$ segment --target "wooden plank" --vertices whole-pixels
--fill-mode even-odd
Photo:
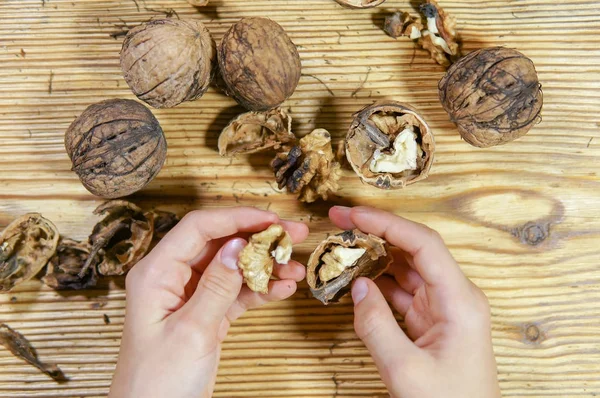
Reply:
[[[304,77],[289,103],[297,133],[304,134],[316,127],[328,128],[337,140],[344,136],[354,111],[378,98],[394,98],[417,106],[434,130],[438,148],[430,179],[398,192],[383,192],[364,186],[350,170],[344,173],[340,198],[331,203],[306,206],[275,189],[266,154],[231,160],[220,158],[215,149],[219,130],[241,110],[234,102],[211,89],[201,100],[171,109],[153,111],[166,131],[169,147],[167,163],[157,179],[134,199],[139,203],[184,213],[192,209],[251,205],[276,211],[283,217],[308,222],[312,234],[299,248],[299,258],[304,260],[326,233],[334,231],[325,214],[332,203],[375,205],[438,228],[466,273],[487,292],[492,306],[494,343],[503,393],[507,397],[597,396],[600,392],[600,273],[598,269],[600,214],[600,3],[591,0],[441,1],[446,10],[457,17],[466,52],[494,44],[517,48],[534,60],[544,89],[543,121],[527,136],[509,145],[482,150],[463,143],[437,100],[437,83],[444,71],[408,41],[390,39],[380,30],[385,12],[396,9],[411,10],[409,1],[389,1],[374,10],[345,10],[330,0],[212,0],[209,8],[195,9],[182,0],[77,0],[1,0],[0,11],[0,228],[25,211],[38,211],[53,220],[64,234],[84,239],[96,219],[90,213],[101,201],[88,194],[71,171],[62,140],[69,123],[86,107],[101,98],[134,98],[121,77],[118,60],[123,31],[144,21],[176,11],[178,17],[203,20],[218,41],[231,23],[243,16],[268,16],[282,24],[300,50]],[[323,308],[303,286],[293,299],[250,312],[235,323],[225,343],[215,397],[366,397],[387,396],[368,353],[353,333],[351,302]],[[116,280],[84,293],[56,293],[32,280],[11,294],[0,296],[0,319],[29,337],[44,360],[58,362],[71,380],[61,386],[0,349],[0,397],[88,397],[106,395],[117,356],[124,313],[123,280]],[[537,244],[527,240],[527,230],[547,237]],[[527,329],[539,332],[534,342],[527,338]]]

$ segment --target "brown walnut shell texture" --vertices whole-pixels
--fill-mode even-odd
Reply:
[[[54,224],[37,213],[29,213],[18,218],[8,225],[0,236],[0,292],[8,292],[18,285],[32,278],[45,266],[56,251],[60,235]]]
[[[244,18],[232,26],[225,34],[218,47],[218,58],[221,75],[227,87],[227,93],[235,98],[241,105],[250,110],[257,111],[267,110],[277,107],[293,94],[299,82],[301,75],[301,67],[300,58],[296,47],[280,25],[270,19],[257,17]]]
[[[121,52],[120,61],[124,79],[138,98],[156,108],[170,108],[186,101],[192,101],[201,97],[207,90],[213,77],[216,64],[216,45],[208,30],[201,22],[192,20],[160,19],[150,21],[131,29],[125,38]]]
[[[91,252],[91,246],[86,242],[80,242],[65,238],[61,240],[54,255],[48,263],[46,274],[42,279],[43,283],[56,290],[77,290],[86,289],[95,286],[97,282],[96,264],[94,263],[83,276],[79,275],[83,268]]]
[[[110,199],[129,195],[143,188],[158,174],[166,159],[167,143],[160,125],[149,109],[136,101],[123,99],[111,99],[90,106],[71,124],[65,135],[65,146],[73,165],[72,169],[76,172],[85,188],[95,195]]]
[[[352,281],[360,277],[367,277],[371,279],[375,279],[384,273],[393,260],[387,242],[383,239],[373,235],[364,233],[356,229],[331,236],[319,244],[310,257],[307,264],[307,282],[314,297],[324,304],[335,303],[350,291]],[[363,248],[367,251],[357,262],[355,266],[346,269],[337,277],[327,282],[319,281],[319,270],[322,256],[335,246],[341,246],[347,248]]]
[[[224,128],[219,137],[218,142],[219,152],[221,156],[233,156],[239,154],[248,154],[270,149],[278,150],[283,147],[291,145],[297,140],[291,130],[292,124],[292,118],[281,108],[271,110],[262,112],[247,112],[236,117]]]
[[[533,62],[523,54],[515,50],[501,47],[495,47],[472,52],[453,64],[439,83],[439,94],[441,103],[453,122],[457,125],[459,132],[464,140],[476,147],[488,147],[507,143],[524,135],[539,121],[543,102],[542,90]]]
[[[334,0],[338,3],[346,7],[351,8],[370,8],[378,6],[384,3],[387,0]]]
[[[382,100],[368,106],[356,113],[346,138],[345,149],[347,160],[363,182],[381,189],[399,189],[427,178],[434,159],[435,145],[433,134],[430,128],[423,118],[410,106],[396,101]],[[369,165],[376,149],[392,145],[392,141],[386,133],[381,131],[376,134],[385,133],[380,137],[370,134],[370,129],[366,128],[370,117],[375,114],[383,114],[401,116],[406,115],[417,122],[418,131],[418,142],[423,152],[423,156],[419,159],[420,169],[414,170],[409,170],[399,173],[375,173],[369,170]]]

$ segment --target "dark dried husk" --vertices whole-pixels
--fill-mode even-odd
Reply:
[[[95,195],[105,198],[116,198],[129,195],[143,188],[158,174],[166,159],[167,145],[163,132],[157,120],[145,106],[133,100],[111,99],[90,106],[71,124],[65,135],[65,146],[73,165],[72,169],[76,172],[86,189]]]
[[[62,239],[59,244],[55,254],[50,260],[47,267],[46,274],[42,279],[43,283],[56,290],[77,290],[86,289],[95,286],[98,278],[96,268],[96,263],[100,260],[99,255],[83,275],[80,274],[91,252],[91,247],[89,243],[85,242],[80,242],[69,239]]]
[[[539,121],[543,102],[541,87],[533,62],[523,54],[515,50],[501,47],[495,47],[472,52],[453,65],[439,83],[439,94],[442,105],[458,128],[463,139],[472,145],[479,147],[488,147],[507,143],[524,135]]]
[[[310,256],[307,266],[307,282],[314,297],[321,301],[325,305],[337,302],[350,291],[352,282],[359,277],[367,277],[371,279],[375,279],[384,273],[393,260],[386,241],[376,236],[364,233],[358,230],[349,230],[334,236],[330,236],[319,245]],[[368,251],[359,259],[354,267],[345,269],[340,276],[327,282],[320,281],[318,275],[321,264],[321,257],[334,246],[341,246],[349,248],[363,248]]]

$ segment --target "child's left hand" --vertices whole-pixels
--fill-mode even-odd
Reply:
[[[305,240],[309,229],[302,223],[281,221],[276,214],[251,208],[235,208],[219,210],[191,212],[141,261],[131,270],[126,280],[126,319],[118,362],[109,397],[151,397],[194,398],[211,396],[214,388],[221,346],[231,323],[249,309],[258,307],[268,302],[282,300],[291,296],[296,290],[296,283],[305,277],[305,267],[293,260],[287,265],[275,265],[273,274],[281,280],[269,282],[269,294],[264,295],[250,291],[247,286],[242,286],[243,278],[237,266],[238,255],[250,234],[264,230],[271,224],[279,223],[289,232],[295,244]]]

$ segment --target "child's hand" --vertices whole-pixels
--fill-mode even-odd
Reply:
[[[395,253],[395,262],[388,271],[389,275],[378,278],[375,283],[366,278],[359,278],[353,286],[352,295],[355,305],[355,329],[373,357],[382,378],[392,397],[405,398],[443,397],[448,398],[491,398],[500,397],[496,366],[491,340],[491,326],[489,305],[483,292],[467,279],[451,255],[438,233],[426,227],[385,212],[365,207],[350,208],[334,207],[330,212],[330,218],[341,229],[358,229],[384,238],[398,249]],[[398,325],[385,299],[405,318],[408,337]]]
[[[141,261],[130,271],[126,281],[126,318],[119,358],[110,394],[113,398],[142,397],[198,398],[212,396],[219,360],[221,343],[226,335],[230,324],[247,310],[291,296],[296,291],[296,281],[301,281],[305,275],[305,267],[293,260],[287,265],[275,265],[273,274],[282,280],[269,282],[269,295],[263,295],[250,291],[247,286],[242,287],[243,278],[237,267],[238,254],[246,243],[243,239],[252,233],[264,230],[273,223],[280,223],[290,234],[295,244],[303,241],[308,236],[308,228],[302,223],[280,221],[277,215],[252,208],[237,208],[228,210],[196,211],[189,214]]]

